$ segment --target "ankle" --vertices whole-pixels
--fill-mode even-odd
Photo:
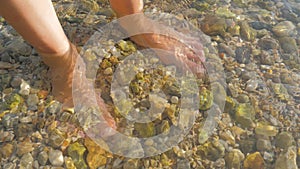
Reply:
[[[47,52],[37,51],[41,57],[43,62],[50,67],[57,66],[61,63],[65,63],[65,61],[67,61],[70,56],[72,48],[71,43],[69,43],[63,50],[63,48],[54,52]]]

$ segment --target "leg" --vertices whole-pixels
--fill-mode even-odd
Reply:
[[[6,20],[10,24],[14,27],[21,36],[33,46],[42,55],[42,59],[50,68],[51,72],[50,76],[52,79],[53,95],[60,101],[64,102],[66,99],[71,97],[72,92],[71,88],[73,71],[75,60],[74,58],[77,54],[74,46],[70,47],[71,46],[60,24],[53,8],[51,0],[0,0],[0,13]]]

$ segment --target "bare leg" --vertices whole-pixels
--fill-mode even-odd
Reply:
[[[71,87],[72,83],[72,76],[75,60],[77,53],[75,47],[70,44],[59,22],[52,4],[51,0],[0,0],[0,13],[6,20],[10,24],[16,29],[18,33],[36,49],[42,57],[42,60],[50,67],[51,71],[50,77],[52,78],[53,95],[60,101],[65,102],[71,99],[72,93]]]

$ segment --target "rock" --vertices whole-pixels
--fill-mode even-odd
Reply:
[[[69,157],[65,157],[64,162],[65,160],[65,165],[66,169],[76,169],[76,167],[72,159],[72,158]]]
[[[0,131],[0,143],[5,142],[9,142],[13,140],[15,136],[13,131]]]
[[[59,150],[55,150],[51,149],[49,152],[49,160],[52,165],[57,166],[62,166],[64,162],[64,160],[62,152]]]
[[[254,41],[256,38],[257,33],[254,29],[250,27],[248,23],[246,21],[242,21],[239,23],[240,27],[240,32],[242,39],[246,40],[247,41]]]
[[[199,109],[203,111],[208,110],[213,104],[214,99],[213,94],[211,91],[205,88],[201,88],[203,89],[200,89],[199,94]]]
[[[150,123],[152,122],[148,123],[135,123],[134,127],[137,132],[138,132],[140,137],[150,137],[154,136],[156,132],[155,129],[154,123]]]
[[[274,92],[278,98],[282,101],[287,101],[291,98],[290,97],[287,90],[284,86],[283,84],[279,83],[273,83],[271,86]]]
[[[106,151],[102,148],[96,143],[91,139],[90,138],[86,138],[84,144],[86,147],[88,151],[86,159],[87,162],[89,167],[92,169],[96,169],[100,167],[105,165],[107,162],[107,155]]]
[[[246,82],[246,86],[245,90],[249,92],[252,92],[256,90],[258,86],[258,81],[255,79],[251,79]]]
[[[256,153],[249,154],[246,158],[243,165],[244,167],[244,169],[264,169],[264,164],[265,166],[264,162],[265,164],[264,160],[259,152],[254,152]]]
[[[291,21],[283,21],[279,23],[272,28],[273,33],[279,37],[288,36],[292,35],[293,34],[296,27],[295,26]]]
[[[260,30],[265,29],[270,31],[272,28],[273,27],[269,24],[264,22],[258,21],[252,21],[254,22],[250,22],[249,25],[253,28],[257,30]]]
[[[238,122],[242,127],[249,128],[254,127],[254,123],[253,121],[255,117],[255,111],[252,105],[248,103],[242,103],[241,105],[240,103],[236,109],[234,117],[235,117],[236,122]]]
[[[12,144],[8,143],[4,144],[0,146],[1,147],[0,149],[0,153],[2,156],[2,158],[10,158],[14,150],[14,146]]]
[[[241,140],[240,140],[238,144],[240,145],[240,150],[245,154],[247,154],[253,152],[255,149],[256,140],[252,138],[247,138],[249,139]]]
[[[264,139],[258,139],[256,143],[256,149],[259,151],[268,151],[272,149],[272,146],[270,140]]]
[[[10,69],[14,67],[13,64],[6,62],[0,61],[0,69]]]
[[[62,132],[61,133],[58,129],[54,129],[49,135],[49,142],[48,142],[51,147],[55,148],[59,148],[59,145],[60,147],[63,143],[65,139]]]
[[[246,64],[250,63],[251,51],[250,47],[243,46],[241,47],[237,47],[235,51],[235,57],[238,63],[241,63]]]
[[[137,159],[130,159],[126,161],[123,166],[123,169],[127,169],[140,168],[138,164],[140,164],[138,162],[140,161]]]
[[[24,41],[23,39],[19,38],[12,40],[8,46],[6,47],[14,52],[12,53],[18,56],[21,55],[23,56],[27,56],[30,55],[32,51],[32,47],[25,42]]]
[[[9,163],[4,164],[3,167],[5,169],[16,169],[17,167],[16,168],[16,163],[9,162]]]
[[[224,18],[222,18],[215,16],[209,15],[207,16],[206,16],[202,22],[201,26],[201,30],[206,34],[212,36],[218,35],[225,36],[226,31],[227,27],[228,27]]]
[[[277,136],[275,142],[276,147],[278,148],[285,149],[295,144],[295,141],[292,135],[290,134],[292,133],[286,132],[282,132],[278,135]]]
[[[40,165],[45,166],[48,160],[48,156],[49,157],[47,152],[45,151],[43,151],[39,153],[37,159]]]
[[[215,11],[215,13],[216,15],[223,18],[223,17],[228,18],[235,18],[236,17],[235,13],[233,13],[227,8],[229,7],[221,7],[219,8]]]
[[[172,104],[177,104],[179,100],[180,99],[176,96],[172,96],[170,100]]]
[[[285,53],[292,54],[297,55],[295,56],[299,56],[298,47],[295,39],[291,37],[281,37],[283,38],[279,38],[279,42],[281,47]]]
[[[30,142],[26,141],[22,142],[17,145],[17,154],[18,156],[22,156],[24,154],[32,152],[34,150],[34,146],[33,146],[34,144]]]
[[[217,140],[216,139],[212,141],[210,141],[208,142],[203,145],[199,146],[197,151],[197,155],[198,154],[209,160],[214,161],[215,161],[220,158],[224,156],[225,154],[225,149],[223,145]]]
[[[30,135],[32,132],[33,134],[34,126],[35,125],[28,123],[29,124],[23,123],[19,123],[21,124],[18,124],[16,128],[17,130],[15,132],[18,138],[19,137],[24,137]]]
[[[33,164],[34,159],[33,158],[31,154],[29,153],[27,153],[23,155],[20,161],[20,168],[29,169],[31,169]]]
[[[87,169],[88,167],[84,159],[84,153],[86,152],[86,148],[81,144],[77,142],[76,142],[72,144],[68,147],[67,151],[68,153],[68,154],[72,159],[76,167],[82,169]]]
[[[15,114],[6,114],[2,119],[2,123],[4,127],[8,129],[12,128],[17,125],[19,120],[19,116],[18,116]]]
[[[250,100],[248,95],[244,94],[240,94],[239,96],[238,94],[237,101],[240,103],[248,103]]]
[[[276,62],[275,61],[274,55],[270,54],[268,53],[270,52],[262,51],[261,50],[260,59],[261,64],[268,65],[272,65]]]
[[[281,152],[275,163],[275,169],[298,169],[296,161],[297,154],[296,151],[296,147],[294,146],[290,146],[292,147],[286,147],[287,149],[287,151]]]
[[[38,94],[30,94],[27,99],[27,104],[30,110],[37,110],[37,104],[39,103],[39,99],[37,95]]]
[[[280,46],[279,45],[276,41],[275,39],[271,38],[263,38],[258,41],[258,45],[261,49],[265,50],[276,49]]]
[[[237,149],[233,149],[233,150],[226,154],[225,159],[227,168],[230,169],[240,169],[241,162],[243,161],[245,157],[243,153],[239,150]]]
[[[255,133],[260,135],[267,136],[276,136],[278,132],[277,128],[273,126],[266,124],[262,122],[258,122],[260,123],[257,123],[255,130]]]
[[[30,91],[30,86],[26,81],[22,80],[22,82],[20,86],[19,94],[26,96],[29,95]]]

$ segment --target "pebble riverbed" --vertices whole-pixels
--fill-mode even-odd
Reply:
[[[207,35],[208,39],[205,43],[207,61],[219,60],[221,64],[217,70],[224,70],[225,82],[219,82],[213,78],[211,84],[203,84],[200,93],[200,110],[191,130],[178,145],[165,152],[155,156],[139,159],[133,159],[115,155],[104,150],[85,134],[73,110],[61,110],[61,104],[55,101],[51,93],[51,85],[47,76],[48,68],[41,61],[36,51],[17,34],[1,17],[0,20],[0,168],[7,169],[21,168],[50,169],[83,169],[87,168],[96,169],[170,169],[208,169],[212,168],[225,169],[295,169],[300,168],[300,0],[294,0],[201,0],[165,1],[145,0],[145,11],[159,11],[169,13],[188,21]],[[154,77],[159,85],[163,86],[168,102],[165,111],[165,117],[146,125],[132,124],[122,118],[120,111],[111,105],[112,96],[109,90],[112,76],[119,62],[140,48],[127,39],[117,42],[106,42],[107,48],[94,48],[85,51],[84,55],[88,60],[96,57],[100,53],[106,56],[100,64],[96,85],[102,92],[103,99],[108,105],[110,110],[114,110],[113,116],[119,126],[123,126],[123,132],[136,137],[150,137],[163,132],[167,132],[171,125],[176,125],[174,120],[178,115],[178,102],[182,101],[176,87],[172,86],[172,78],[167,79],[157,70],[151,73],[140,72],[130,84],[130,91],[141,108],[149,108],[149,103],[145,94],[149,89],[144,86]],[[68,0],[53,0],[57,13],[67,35],[80,51],[95,31],[115,19],[115,15],[106,0],[86,0],[75,2]],[[208,136],[201,131],[207,111],[219,97],[225,101],[220,118],[216,119],[217,125]],[[124,80],[125,74],[116,76],[118,81]],[[121,103],[116,107],[126,109],[126,103]],[[151,146],[154,141],[149,139],[144,143]],[[148,62],[157,62],[155,58]]]

